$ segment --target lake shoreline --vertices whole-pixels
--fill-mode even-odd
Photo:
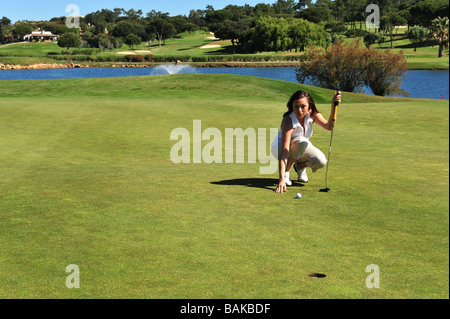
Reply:
[[[297,67],[267,67],[271,64],[265,64],[266,67],[224,67],[223,64],[216,64],[215,67],[194,67],[188,63],[179,65],[171,64],[154,65],[152,69],[149,64],[137,64],[131,65],[123,64],[115,67],[98,65],[91,67],[90,65],[64,64],[49,65],[54,69],[22,69],[8,70],[0,71],[0,83],[4,80],[34,80],[57,79],[89,78],[120,77],[131,77],[186,73],[211,74],[231,74],[252,76],[298,83],[296,76],[296,71]],[[410,93],[410,96],[415,98],[448,99],[448,74],[449,70],[408,70],[402,77],[402,81],[401,88]],[[364,91],[369,94],[372,94],[370,88],[363,87]],[[45,65],[40,65],[40,67],[45,67]]]
[[[151,62],[129,63],[97,62],[99,63],[83,63],[65,62],[63,63],[37,63],[26,65],[18,64],[0,63],[0,70],[37,70],[48,69],[71,68],[103,68],[107,67],[118,68],[152,68],[159,65],[178,64],[175,62],[165,62],[157,63]],[[300,62],[273,61],[271,62],[186,62],[181,64],[199,68],[203,68],[228,67],[232,68],[259,67],[300,67]],[[449,68],[418,68],[410,67],[409,70],[449,70]]]

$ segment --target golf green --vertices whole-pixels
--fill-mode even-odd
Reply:
[[[448,101],[378,97],[344,92],[338,113],[328,174],[329,193],[318,192],[324,186],[325,168],[314,174],[308,169],[309,182],[303,186],[296,182],[283,194],[274,194],[278,174],[260,174],[261,162],[249,163],[247,149],[244,163],[193,163],[174,163],[169,154],[177,141],[169,139],[174,129],[185,128],[194,144],[194,121],[201,121],[201,132],[213,127],[223,135],[222,155],[225,160],[225,131],[230,128],[267,129],[266,148],[270,146],[269,129],[278,128],[290,94],[299,89],[309,90],[324,116],[329,116],[332,91],[282,81],[231,75],[178,74],[146,77],[52,80],[1,81],[0,96],[0,298],[300,298],[449,298],[449,188],[448,184],[449,152]],[[311,141],[327,155],[330,133],[316,126]],[[66,280],[71,273],[65,271],[68,265],[78,265],[80,289],[68,289]],[[374,274],[368,265],[377,265],[379,289],[370,285]],[[203,139],[200,144],[202,151],[210,141]],[[315,273],[326,274],[323,278],[308,276]],[[303,195],[301,199],[294,198],[297,191]]]

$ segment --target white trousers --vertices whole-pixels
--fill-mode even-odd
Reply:
[[[289,153],[288,158],[295,159],[296,162],[301,163],[306,163],[306,166],[311,168],[314,173],[319,169],[324,167],[327,163],[326,156],[308,140],[294,140],[291,141]],[[281,152],[281,141],[278,145],[274,144],[271,150],[272,154],[278,159],[279,159]]]

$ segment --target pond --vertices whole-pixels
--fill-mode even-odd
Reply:
[[[0,80],[35,79],[54,79],[77,78],[117,77],[128,76],[144,76],[162,74],[187,73],[202,73],[225,74],[247,75],[273,79],[283,80],[297,83],[295,72],[296,67],[271,67],[249,68],[196,68],[186,65],[165,65],[152,68],[92,68],[52,69],[30,70],[0,70]],[[449,70],[410,70],[404,76],[401,88],[409,92],[410,97],[416,98],[449,99]],[[364,88],[365,94],[372,94],[369,88]]]

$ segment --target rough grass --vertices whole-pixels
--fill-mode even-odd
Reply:
[[[265,164],[173,164],[169,152],[176,141],[170,141],[170,132],[179,126],[192,132],[193,120],[202,120],[202,130],[212,126],[224,133],[226,128],[278,128],[289,95],[303,86],[288,82],[233,75],[181,74],[149,77],[57,80],[3,81],[0,90],[0,128],[0,199],[0,298],[448,298],[448,239],[449,235],[448,174],[448,101],[378,97],[346,93],[339,109],[328,176],[330,193],[317,192],[324,187],[325,170],[309,174],[310,182],[303,187],[297,183],[284,194],[274,194],[278,174],[260,175],[259,168]],[[325,116],[329,115],[331,91],[308,87]],[[366,289],[366,265],[375,264],[380,267],[380,289]],[[76,263],[80,268],[80,289],[67,289],[65,267]],[[312,142],[326,153],[330,134],[316,126]],[[321,279],[307,277],[312,272],[326,273],[327,277]],[[301,200],[294,199],[296,191],[304,194]]]

